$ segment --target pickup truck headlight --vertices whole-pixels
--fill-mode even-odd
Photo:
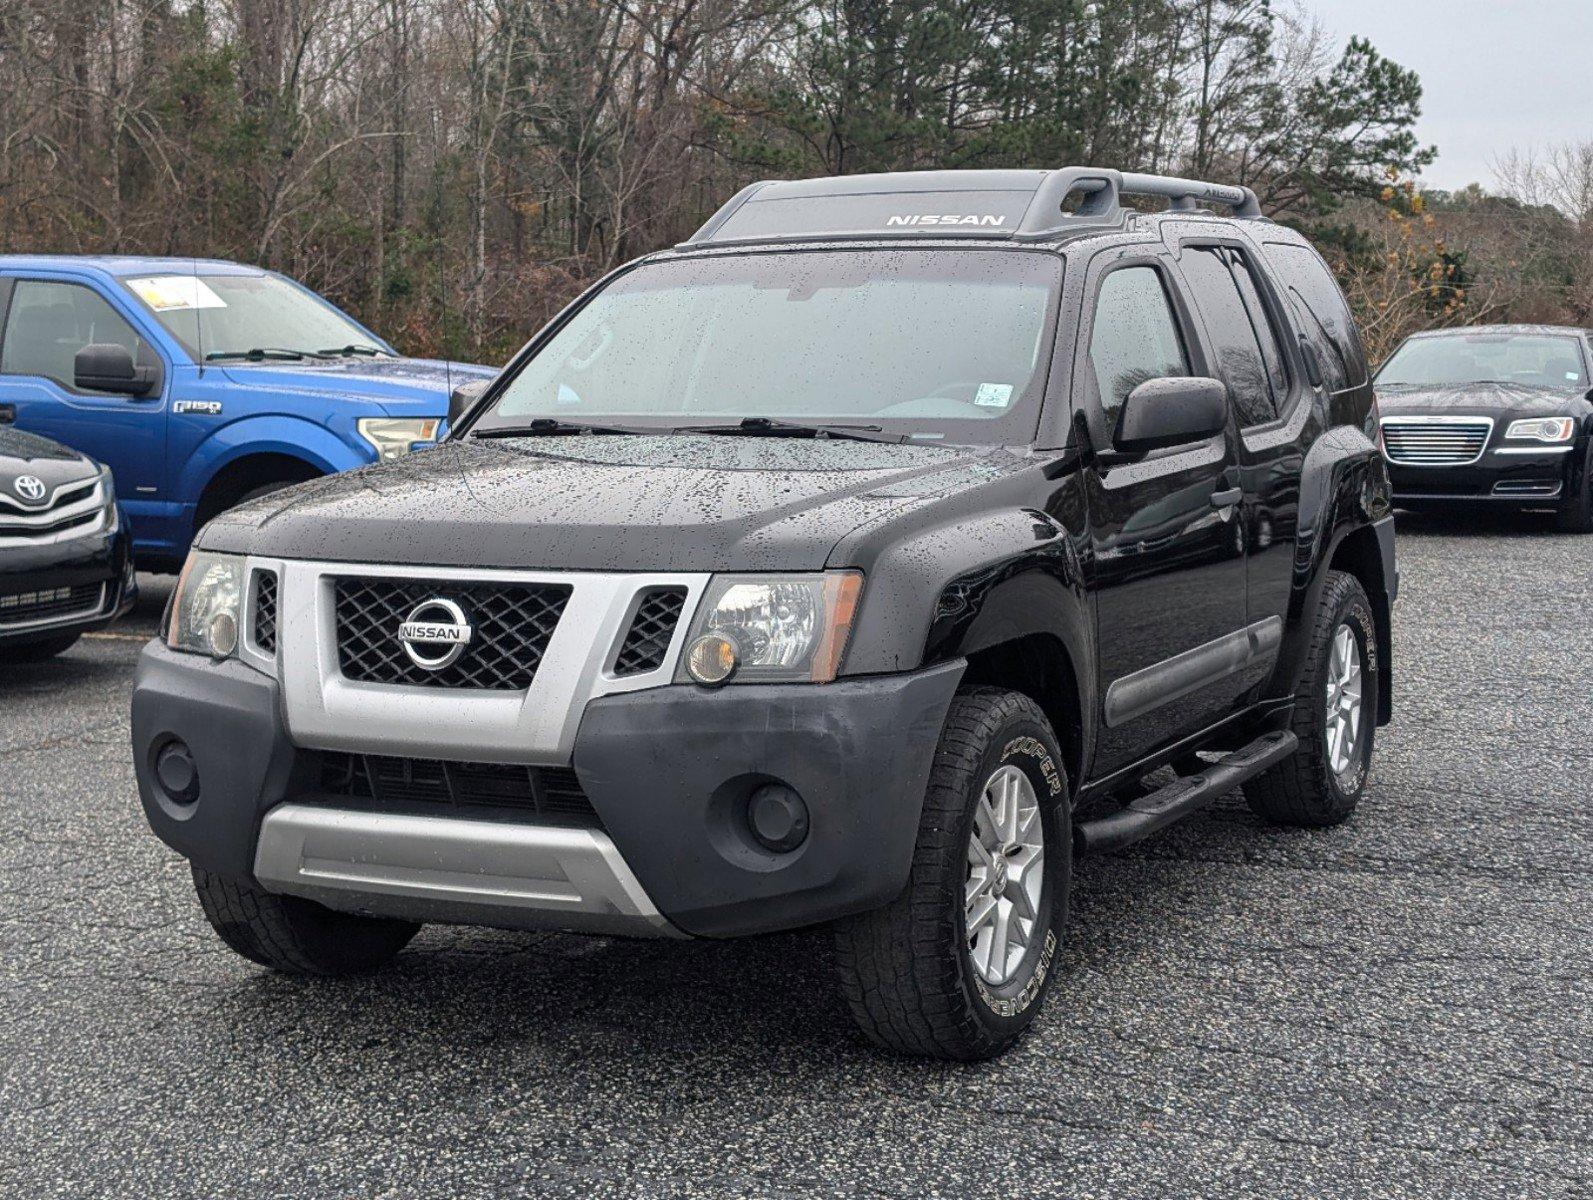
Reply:
[[[1506,430],[1506,439],[1535,440],[1547,443],[1557,443],[1569,441],[1575,434],[1575,419],[1568,417],[1550,417],[1513,420]]]
[[[241,623],[245,573],[244,560],[241,556],[195,550],[190,552],[175,589],[165,636],[166,644],[173,650],[206,654],[218,659],[229,657],[236,650]]]
[[[724,575],[713,578],[690,630],[677,679],[712,686],[730,682],[833,681],[849,636],[864,576],[855,570],[795,575]]]
[[[362,418],[357,421],[357,428],[360,435],[376,452],[379,461],[392,461],[406,456],[420,445],[434,442],[440,423],[440,418]]]

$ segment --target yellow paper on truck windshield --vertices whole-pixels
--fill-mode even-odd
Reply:
[[[227,305],[209,286],[205,281],[194,276],[177,275],[128,279],[127,286],[155,312],[223,308]]]

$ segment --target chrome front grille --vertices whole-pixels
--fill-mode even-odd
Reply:
[[[0,630],[51,624],[97,613],[104,602],[105,583],[46,589],[0,596]]]
[[[28,543],[47,544],[96,532],[104,527],[109,509],[101,479],[93,478],[61,486],[43,506],[26,506],[4,493],[0,493],[0,546]]]
[[[1413,466],[1458,466],[1476,462],[1485,450],[1493,425],[1491,418],[1449,417],[1387,417],[1380,422],[1385,455],[1391,463]]]
[[[338,658],[343,677],[358,682],[495,691],[523,691],[529,688],[571,593],[570,586],[472,581],[434,581],[389,576],[339,577],[333,580]],[[435,670],[416,664],[398,639],[400,625],[423,603],[440,597],[460,604],[472,629],[471,639],[455,662]]]

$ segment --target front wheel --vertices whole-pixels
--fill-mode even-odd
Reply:
[[[1048,721],[1035,703],[1022,694],[991,688],[970,688],[957,693],[937,746],[907,888],[891,905],[836,924],[836,962],[842,992],[862,1032],[877,1044],[902,1053],[957,1060],[987,1059],[1007,1049],[1033,1022],[1050,984],[1067,911],[1071,877],[1071,823],[1060,749]]]
[[[1563,502],[1557,514],[1559,529],[1564,532],[1585,534],[1593,531],[1593,438],[1590,442],[1581,474],[1580,486],[1575,493]]]

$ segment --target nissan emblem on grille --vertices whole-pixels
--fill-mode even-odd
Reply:
[[[38,503],[46,497],[46,486],[42,480],[32,475],[21,475],[15,479],[13,486],[18,496],[31,503]]]
[[[417,605],[399,627],[398,638],[410,660],[420,667],[434,671],[443,669],[458,659],[471,639],[473,631],[460,605],[449,599],[434,598]]]

